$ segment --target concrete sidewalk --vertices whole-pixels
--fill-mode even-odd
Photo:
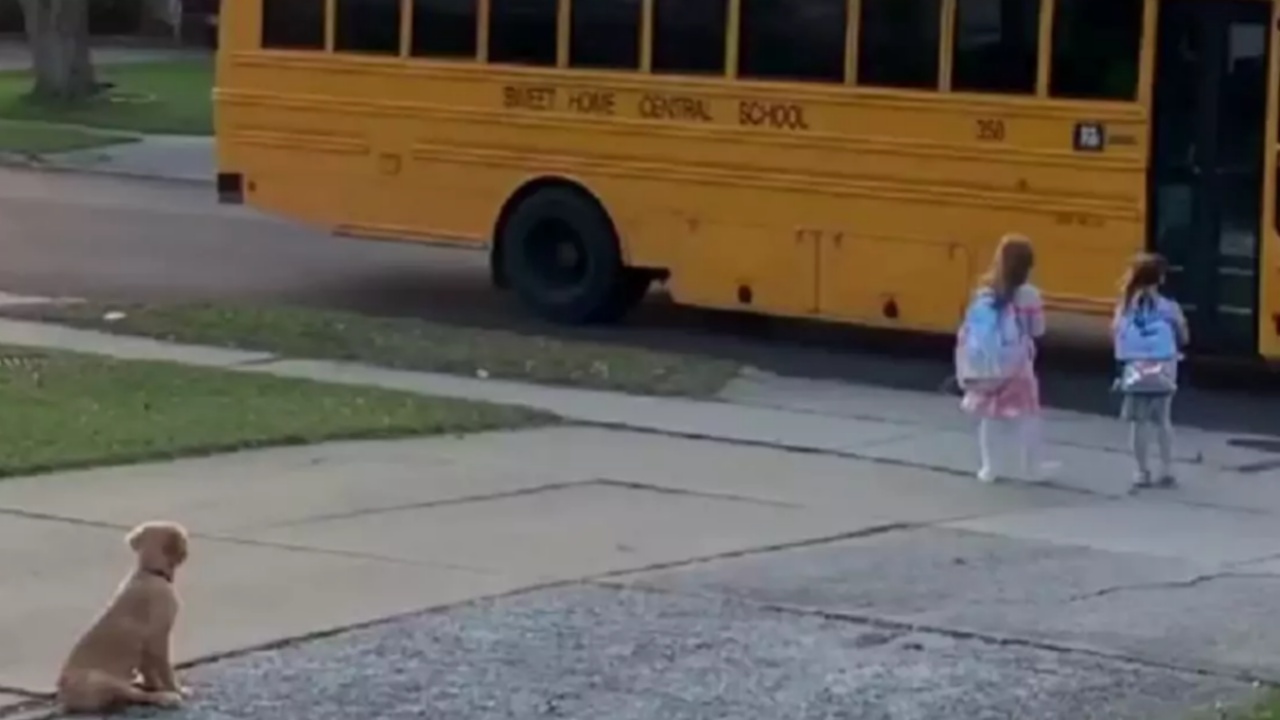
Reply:
[[[35,158],[14,156],[2,158],[7,164],[42,170],[77,172],[111,175],[124,177],[204,184],[213,184],[217,175],[214,138],[202,136],[145,135],[139,137],[136,141],[96,148],[62,153],[48,153]]]
[[[186,661],[418,610],[531,587],[693,562],[717,557],[915,525],[1075,504],[1080,499],[1068,494],[1028,488],[993,494],[982,487],[907,468],[877,467],[846,460],[594,429],[562,428],[542,431],[389,442],[347,443],[11,480],[0,483],[0,575],[8,579],[0,589],[0,688],[40,693],[48,691],[62,655],[112,590],[129,561],[122,539],[126,527],[151,517],[176,517],[195,532],[190,568],[179,581],[186,603],[175,648]]]
[[[0,483],[0,577],[20,579],[0,586],[0,692],[45,693],[66,647],[108,595],[129,561],[120,536],[134,522],[156,517],[180,518],[196,532],[191,566],[180,581],[186,604],[175,649],[184,662],[420,610],[536,587],[578,582],[741,597],[770,606],[801,608],[1001,643],[1010,638],[1058,653],[1085,653],[1238,681],[1240,675],[1280,679],[1280,627],[1266,620],[1280,610],[1273,587],[1280,582],[1280,496],[1273,473],[1238,468],[1267,461],[1209,433],[1185,433],[1182,490],[1121,499],[1128,471],[1113,424],[1095,417],[1053,416],[1054,449],[1070,464],[1058,487],[978,484],[970,478],[969,441],[951,398],[752,376],[735,383],[722,402],[661,399],[275,358],[263,354],[184,346],[33,323],[0,320],[0,343],[153,359],[530,405],[596,425],[452,438],[325,445],[12,480]]]
[[[969,476],[976,465],[976,449],[969,422],[959,411],[956,397],[894,390],[829,381],[781,378],[751,371],[732,383],[717,401],[651,397],[440,374],[392,370],[337,362],[278,358],[266,353],[175,344],[32,322],[0,319],[0,343],[65,349],[137,359],[163,360],[340,383],[377,386],[425,394],[530,406],[584,423],[677,436],[823,453]],[[1280,512],[1280,487],[1267,479],[1280,479],[1280,455],[1237,445],[1241,438],[1183,427],[1178,433],[1178,470],[1184,487],[1164,496],[1191,503]],[[1125,428],[1115,419],[1053,410],[1046,413],[1045,429],[1052,453],[1066,465],[1053,483],[1070,490],[1115,497],[1126,495],[1131,472]]]

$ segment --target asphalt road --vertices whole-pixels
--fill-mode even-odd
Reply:
[[[843,379],[907,389],[937,389],[950,372],[946,343],[809,324],[759,319],[675,307],[659,296],[652,299],[623,327],[582,329],[550,327],[535,320],[489,286],[485,258],[480,253],[410,245],[352,241],[238,208],[219,207],[207,187],[59,173],[0,170],[0,291],[122,300],[232,299],[306,304],[378,314],[408,315],[449,322],[562,335],[729,357],[781,374]],[[1189,387],[1179,399],[1179,421],[1195,425],[1250,433],[1280,435],[1280,403],[1271,402],[1277,379],[1232,374],[1193,376],[1192,383],[1214,388]],[[1047,405],[1107,414],[1114,410],[1104,357],[1049,353],[1049,366],[1043,374]],[[1231,390],[1221,389],[1224,376]]]

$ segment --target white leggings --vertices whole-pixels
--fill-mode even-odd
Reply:
[[[1001,470],[998,456],[1002,447],[1007,447],[1006,439],[1012,432],[1019,452],[1018,463],[1023,471],[1036,472],[1042,463],[1042,435],[1041,418],[1037,415],[1030,415],[1015,419],[1006,420],[983,418],[979,422],[978,435],[982,472],[994,474]]]

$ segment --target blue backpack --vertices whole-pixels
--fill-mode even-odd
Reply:
[[[1172,319],[1162,306],[1166,299],[1143,295],[1130,303],[1121,316],[1114,336],[1115,358],[1122,362],[1175,360],[1178,356],[1177,334]]]
[[[1028,357],[1024,334],[1010,303],[1002,303],[990,289],[978,293],[968,307],[958,333],[955,355],[955,374],[960,386],[967,390],[994,389],[1004,384],[1021,370]]]

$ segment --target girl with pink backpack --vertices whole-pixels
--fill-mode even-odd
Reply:
[[[1015,446],[1020,452],[1022,469],[1029,480],[1043,480],[1058,464],[1043,460],[1039,384],[1034,365],[1037,340],[1045,334],[1044,308],[1040,292],[1029,280],[1035,262],[1032,244],[1024,235],[1010,234],[1002,238],[988,272],[982,280],[959,331],[956,360],[958,380],[964,392],[961,409],[978,419],[978,441],[981,463],[977,475],[980,481],[990,483],[998,478],[997,454],[1012,429],[1016,434]]]

